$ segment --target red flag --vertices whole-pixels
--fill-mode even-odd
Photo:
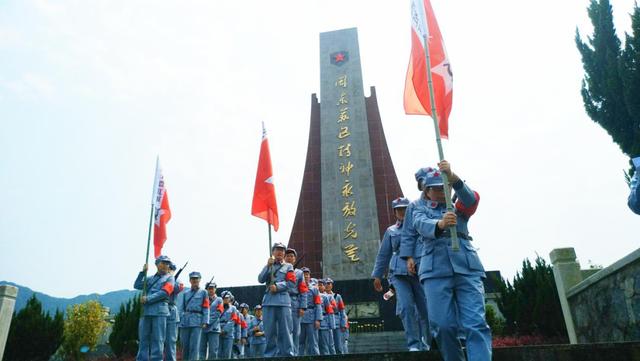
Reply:
[[[426,59],[424,37],[426,36],[428,41],[435,103],[441,137],[448,138],[448,119],[452,106],[452,86],[453,76],[442,36],[429,0],[412,0],[412,49],[405,82],[404,101],[405,113],[415,115],[431,115],[431,106],[426,68]]]
[[[162,248],[166,240],[166,224],[171,218],[171,210],[170,212],[168,197],[164,182],[164,179],[158,157],[156,167],[156,172],[154,184],[154,253],[155,259],[161,255]]]
[[[263,131],[261,147],[256,178],[255,183],[251,214],[255,216],[263,219],[273,226],[276,232],[279,227],[278,213],[276,200],[275,189],[273,182],[273,176],[268,141],[263,122]]]

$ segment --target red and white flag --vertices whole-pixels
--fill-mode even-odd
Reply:
[[[431,115],[431,106],[426,68],[426,56],[424,38],[428,40],[435,104],[441,137],[448,138],[448,119],[452,106],[452,88],[453,76],[441,33],[429,0],[412,0],[411,9],[412,30],[411,34],[412,42],[412,49],[405,82],[404,101],[405,113],[413,115]]]
[[[274,183],[268,141],[264,124],[262,124],[263,130],[262,139],[257,172],[255,183],[251,214],[266,221],[273,226],[276,232],[279,227],[279,222]]]
[[[171,218],[171,212],[169,206],[168,196],[166,191],[164,179],[158,157],[156,165],[156,170],[154,182],[153,204],[154,208],[154,255],[157,259],[161,254],[162,248],[167,238],[166,233],[166,223],[168,223]]]

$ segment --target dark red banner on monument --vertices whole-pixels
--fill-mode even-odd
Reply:
[[[273,183],[273,175],[268,142],[266,134],[266,130],[263,123],[263,131],[261,147],[256,178],[255,183],[253,200],[252,205],[252,215],[263,219],[273,226],[276,232],[279,227],[279,221],[278,214],[275,191],[275,187]]]

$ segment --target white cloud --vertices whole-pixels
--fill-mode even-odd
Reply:
[[[13,96],[21,100],[26,100],[49,99],[54,93],[54,87],[48,78],[42,75],[27,72],[17,79],[2,81],[0,78],[0,89],[4,88],[8,93],[7,95]]]

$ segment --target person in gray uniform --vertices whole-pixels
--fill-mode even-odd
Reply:
[[[317,285],[317,280],[310,277],[310,269],[304,266],[302,269],[305,281],[308,287],[305,297],[307,303],[305,313],[301,320],[301,330],[299,344],[299,355],[319,355],[318,333],[320,328],[320,324],[322,319],[322,300]]]
[[[272,245],[272,256],[268,259],[267,263],[263,268],[258,277],[258,281],[266,285],[266,290],[262,302],[265,331],[267,339],[267,344],[265,352],[265,357],[284,356],[294,356],[292,333],[291,302],[290,294],[296,287],[296,276],[292,265],[284,261],[286,246],[279,242]]]
[[[180,338],[182,343],[183,359],[188,360],[199,360],[200,344],[202,330],[207,327],[209,320],[209,306],[210,306],[208,294],[205,290],[200,288],[200,284],[201,276],[200,272],[191,272],[189,276],[191,287],[187,290],[185,290],[179,295],[177,304],[180,315]]]
[[[220,318],[223,312],[224,312],[223,301],[221,297],[217,296],[216,292],[217,286],[215,282],[211,282],[206,285],[210,305],[209,310],[209,322],[207,327],[203,330],[202,335],[200,349],[200,358],[204,360],[216,359],[218,357],[218,353],[220,340]]]
[[[165,361],[177,361],[176,350],[176,346],[178,333],[179,313],[176,304],[177,297],[183,289],[183,285],[176,279],[174,284],[174,288],[169,298],[169,306],[170,314],[167,320],[167,327],[164,352],[165,356]],[[169,273],[173,276],[177,268],[173,261],[171,264]]]
[[[173,277],[169,272],[171,261],[167,256],[161,255],[156,260],[157,273],[148,279],[146,283],[146,294],[141,297],[141,301],[143,309],[143,314],[139,322],[139,346],[136,360],[141,361],[161,361],[163,357],[163,353],[167,327],[167,319],[170,315],[169,308],[169,299],[174,289],[175,281]],[[148,267],[145,263],[142,270],[138,275],[134,283],[134,288],[140,290],[145,290],[145,278]]]
[[[248,331],[249,339],[250,357],[263,358],[266,347],[266,339],[264,331],[264,325],[262,315],[262,306],[257,304],[254,308],[254,316],[249,323]]]
[[[323,312],[319,332],[319,350],[321,355],[330,355],[335,354],[335,348],[332,330],[335,326],[333,317],[334,313],[334,306],[335,302],[332,296],[326,293],[325,291],[326,280],[322,279],[318,279],[318,288],[322,302],[322,308]]]
[[[387,271],[390,284],[392,284],[397,296],[396,315],[400,317],[403,325],[408,351],[428,350],[431,343],[431,334],[428,327],[426,300],[423,289],[417,276],[409,273],[405,261],[399,258],[399,254],[403,224],[405,217],[405,213],[410,204],[409,200],[405,198],[398,198],[392,201],[392,206],[397,222],[387,228],[380,246],[372,274],[374,281],[374,289],[379,292],[383,291],[381,279]],[[422,343],[423,337],[427,343]],[[417,238],[411,242],[418,242]]]
[[[307,285],[304,280],[304,276],[302,270],[298,269],[293,269],[296,277],[296,286],[291,293],[290,291],[292,320],[292,335],[294,351],[294,355],[299,355],[299,349],[300,329],[301,319],[304,315],[307,303],[306,298],[306,293],[308,290]],[[297,253],[294,248],[288,248],[285,253],[285,262],[293,265],[296,263]]]

